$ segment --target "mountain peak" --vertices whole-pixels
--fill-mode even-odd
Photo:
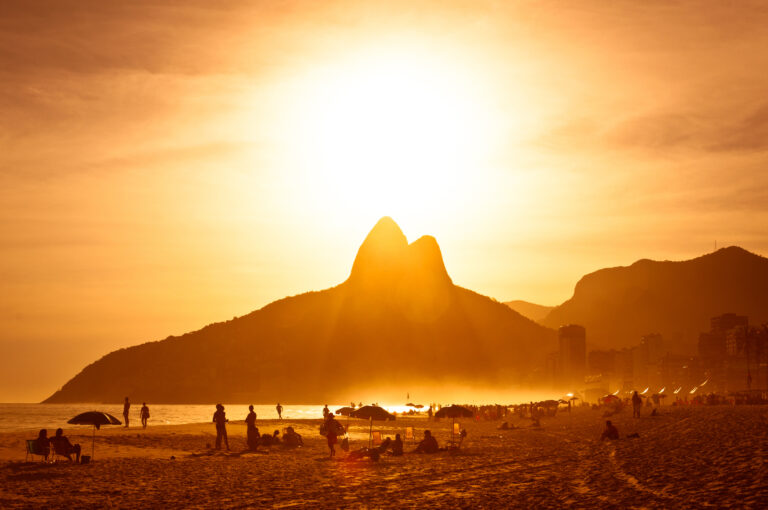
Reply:
[[[350,281],[363,284],[388,287],[405,279],[419,280],[427,276],[434,280],[450,281],[444,266],[441,252],[437,242],[432,236],[424,236],[409,245],[406,237],[396,222],[386,215],[380,219],[369,233],[359,249],[350,276]]]

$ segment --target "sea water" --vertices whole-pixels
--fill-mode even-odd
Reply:
[[[66,422],[80,413],[88,411],[99,411],[109,413],[123,422],[123,403],[111,404],[14,404],[0,404],[0,431],[8,431],[34,429],[51,429],[73,427]],[[150,412],[149,426],[211,422],[215,409],[214,405],[148,405]],[[284,404],[282,413],[283,419],[323,419],[322,405],[296,405]],[[227,417],[230,421],[244,420],[249,412],[247,405],[232,405],[224,404]],[[275,405],[255,405],[254,409],[258,419],[278,419]],[[131,427],[140,426],[139,414],[142,402],[132,402],[129,417]],[[343,405],[329,405],[332,412]]]

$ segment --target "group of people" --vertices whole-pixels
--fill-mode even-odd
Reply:
[[[143,402],[140,411],[140,418],[141,424],[143,429],[146,429],[149,417],[150,417],[149,409],[146,403],[147,402]],[[124,425],[125,429],[129,427],[129,414],[131,405],[129,397],[125,397],[123,409]]]
[[[256,451],[259,446],[268,446],[281,445],[287,448],[296,448],[304,445],[302,436],[294,431],[292,426],[287,427],[281,440],[279,430],[275,430],[272,434],[261,434],[256,426],[257,417],[253,405],[249,405],[249,412],[245,419],[246,429],[246,443],[249,451]],[[220,450],[223,442],[228,452],[230,450],[226,428],[226,424],[230,421],[226,418],[225,407],[221,404],[217,404],[215,413],[213,415],[213,422],[216,428],[216,436],[215,449]],[[281,420],[282,407],[278,402],[276,409]]]
[[[80,463],[81,448],[80,444],[72,444],[68,438],[63,435],[63,429],[57,428],[54,438],[49,438],[46,429],[41,429],[36,440],[36,449],[47,461],[53,447],[54,453],[65,457],[71,462]],[[75,460],[72,459],[72,455],[75,455]]]

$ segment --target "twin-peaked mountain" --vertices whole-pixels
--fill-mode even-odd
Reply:
[[[410,244],[394,221],[385,217],[379,221],[359,248],[349,279],[334,288],[285,298],[242,317],[208,326],[195,332],[112,352],[84,369],[47,400],[55,403],[92,401],[119,402],[125,396],[157,403],[187,403],[234,402],[271,403],[278,400],[300,403],[356,400],[358,388],[402,389],[402,395],[413,385],[438,385],[445,382],[481,385],[514,384],[527,381],[546,353],[555,349],[555,331],[537,324],[492,299],[454,285],[444,266],[441,251],[435,239],[426,235]]]

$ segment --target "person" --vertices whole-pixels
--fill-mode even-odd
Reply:
[[[143,429],[146,429],[148,420],[150,416],[149,409],[145,402],[144,402],[140,411],[140,416],[141,422]]]
[[[432,405],[430,405],[427,412],[428,417],[428,421],[431,421],[433,416],[433,409]]]
[[[395,435],[395,439],[392,444],[392,456],[403,456],[403,442],[399,433]]]
[[[43,455],[46,462],[50,453],[50,441],[47,435],[47,430],[42,428],[39,432],[38,438],[36,440],[36,448],[39,453]]]
[[[278,402],[276,406],[276,410],[278,414],[278,417],[281,421],[282,419],[282,414],[283,406]]]
[[[125,397],[124,403],[123,414],[125,423],[124,427],[127,428],[129,427],[129,413],[130,407],[131,405],[128,397]]]
[[[607,420],[605,428],[601,435],[601,441],[606,439],[615,440],[619,439],[618,429],[614,426],[610,420]]]
[[[323,418],[325,419],[329,418],[328,417],[331,413],[329,409],[327,404],[326,404],[323,409]]]
[[[247,439],[248,450],[254,451],[257,449],[259,441],[259,435],[258,430],[255,425],[257,417],[253,405],[249,405],[249,412],[245,420],[246,425]]]
[[[636,390],[632,396],[633,413],[633,417],[640,418],[640,413],[642,406],[642,399]]]
[[[75,464],[80,462],[81,447],[80,444],[72,444],[66,436],[63,436],[63,430],[59,427],[55,433],[55,437],[49,440],[54,450],[57,454],[65,456],[71,462],[73,462],[71,455],[74,453],[76,456]]]
[[[213,422],[215,423],[217,436],[216,438],[215,447],[217,450],[221,449],[222,438],[226,446],[227,451],[229,451],[228,439],[226,429],[226,424],[228,421],[222,404],[216,404],[216,411],[213,416]]]
[[[429,454],[439,452],[439,447],[437,441],[432,434],[430,430],[424,430],[424,439],[419,443],[413,453],[425,453]]]
[[[278,430],[274,430],[272,437],[272,441],[271,439],[272,444],[280,444],[281,441],[280,436],[280,431]]]
[[[339,430],[343,428],[339,422],[335,419],[333,415],[329,413],[326,417],[325,425],[325,429],[327,442],[330,452],[330,458],[335,458],[335,445],[338,441],[337,436]]]
[[[296,433],[292,426],[288,426],[283,437],[283,443],[284,447],[288,448],[292,448],[303,447],[304,445],[302,437],[300,434]]]

